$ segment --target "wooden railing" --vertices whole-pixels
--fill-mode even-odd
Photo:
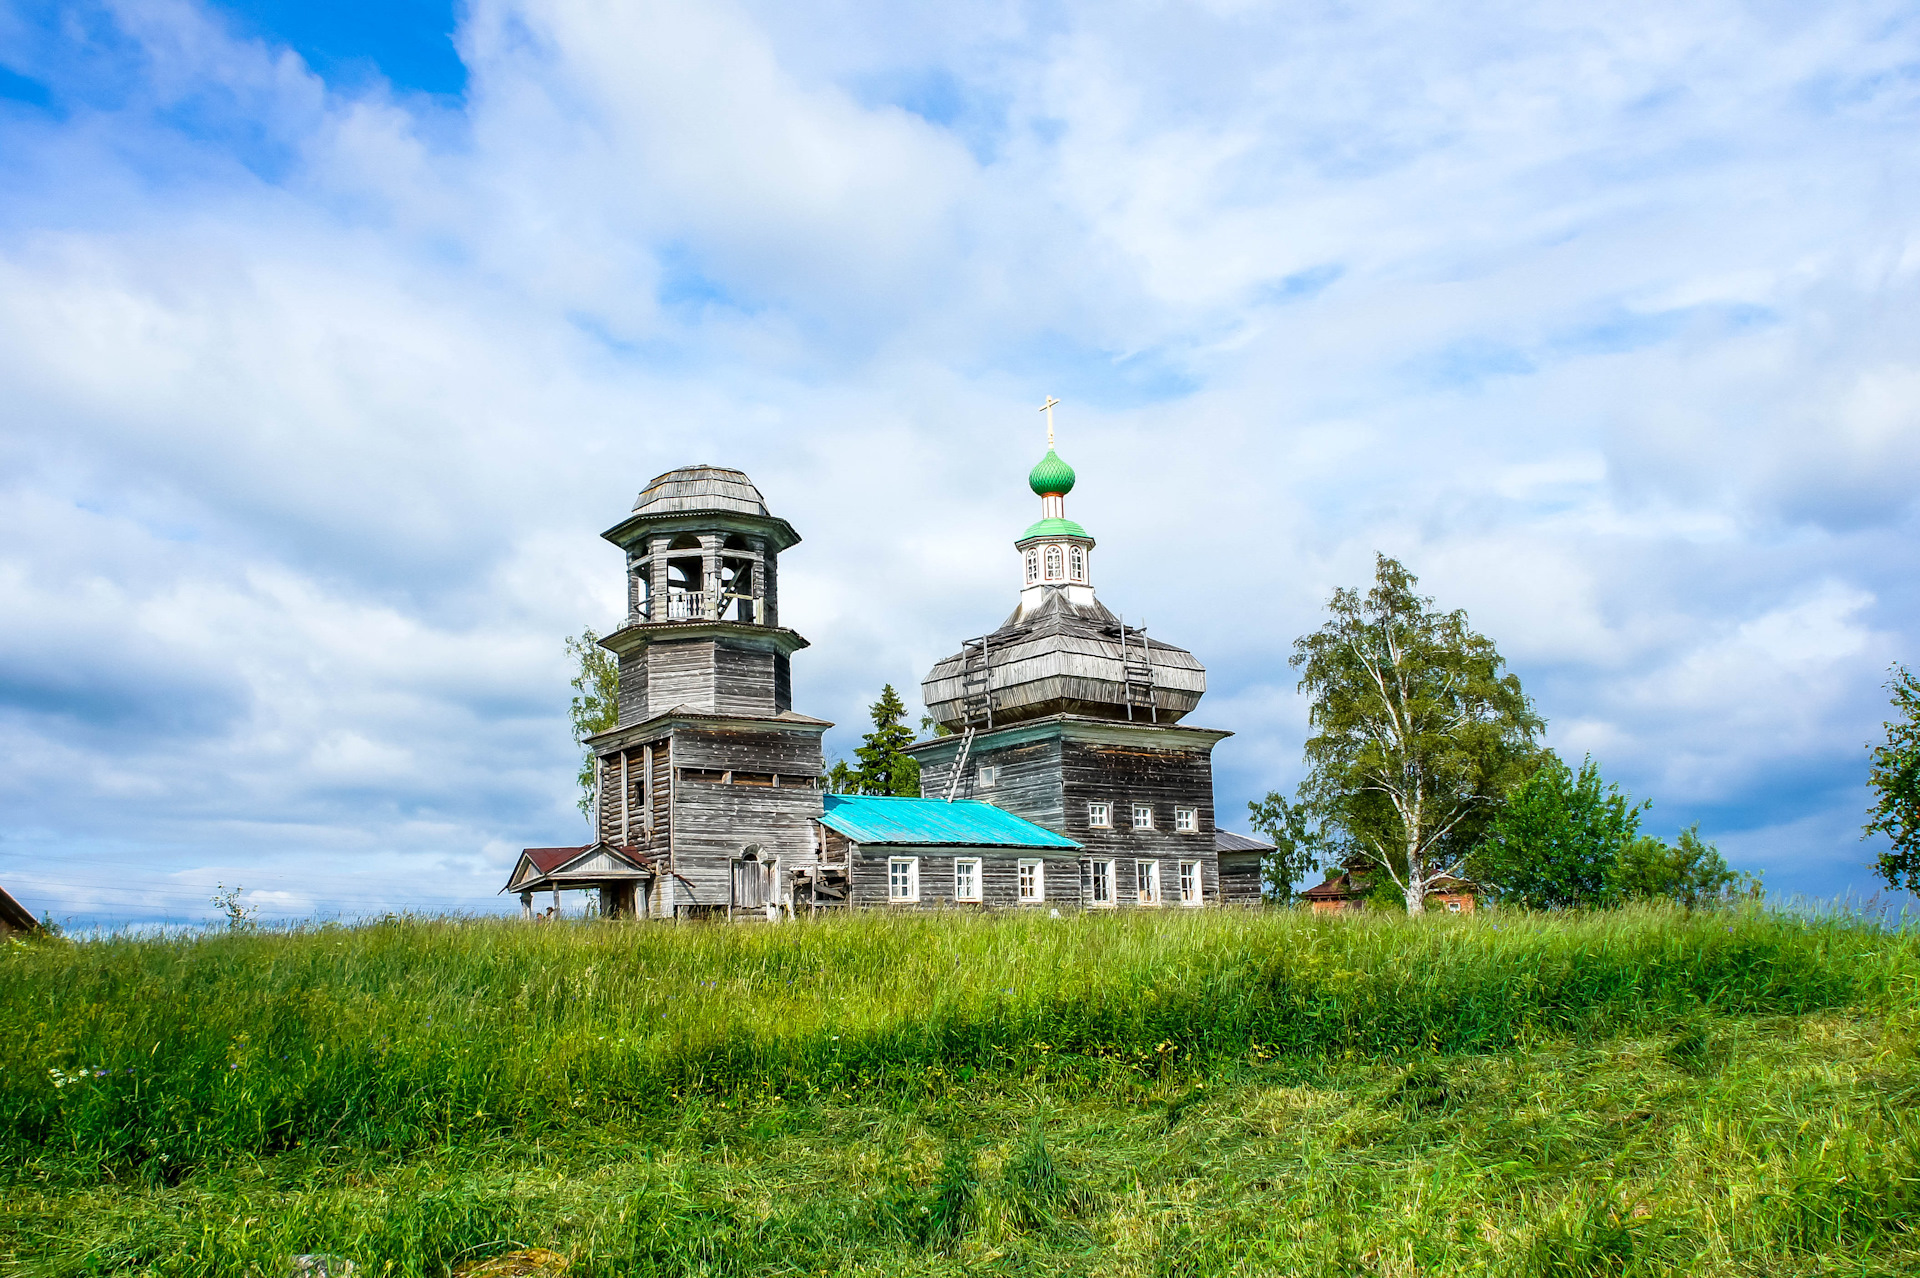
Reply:
[[[676,592],[642,601],[631,619],[636,622],[669,622],[711,620],[727,620],[764,625],[764,601],[754,597],[719,591]]]

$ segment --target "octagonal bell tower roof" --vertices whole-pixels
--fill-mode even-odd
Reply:
[[[766,537],[770,549],[777,552],[798,543],[801,538],[787,521],[771,513],[759,489],[744,472],[731,468],[704,464],[679,467],[655,477],[639,492],[630,515],[602,536],[633,553],[644,553],[646,537],[683,533],[724,532]]]
[[[703,511],[726,511],[765,517],[770,513],[761,493],[744,472],[736,469],[707,465],[691,465],[677,468],[654,478],[639,494],[632,509],[634,514],[664,514]]]

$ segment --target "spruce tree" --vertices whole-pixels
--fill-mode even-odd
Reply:
[[[891,684],[886,684],[878,701],[869,708],[874,730],[863,736],[862,745],[854,752],[859,764],[853,775],[856,787],[862,794],[918,797],[920,793],[920,763],[902,751],[914,740],[914,733],[901,722],[906,717],[906,707]]]

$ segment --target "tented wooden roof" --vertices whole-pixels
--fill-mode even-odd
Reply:
[[[1062,712],[1118,719],[1127,717],[1126,666],[1150,665],[1155,722],[1174,724],[1197,705],[1206,688],[1205,669],[1190,652],[1126,627],[1123,652],[1121,621],[1096,600],[1081,605],[1070,601],[1064,589],[1049,589],[1039,605],[1026,613],[1017,612],[985,639],[985,661],[995,726]],[[938,663],[922,682],[923,700],[935,721],[954,729],[966,722],[963,704],[971,661],[965,650]],[[1145,717],[1144,709],[1136,705],[1134,714]]]

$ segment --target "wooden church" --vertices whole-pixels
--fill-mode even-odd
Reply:
[[[524,849],[505,885],[531,916],[538,893],[594,889],[607,916],[754,918],[849,907],[925,908],[1198,906],[1258,896],[1258,875],[1223,871],[1214,828],[1210,750],[1229,733],[1183,724],[1205,690],[1205,670],[1191,654],[1122,624],[1095,599],[1090,569],[1094,540],[1063,511],[1075,474],[1054,451],[1049,410],[1048,452],[1029,477],[1042,517],[1016,541],[1025,575],[1018,606],[1005,623],[936,666],[923,683],[924,700],[944,734],[910,748],[923,765],[922,798],[826,794],[821,739],[830,723],[793,710],[790,660],[808,641],[779,622],[778,557],[801,540],[740,470],[690,466],[657,477],[640,494],[629,516],[602,535],[624,551],[628,585],[626,622],[601,642],[619,658],[618,723],[588,740],[598,763],[593,843],[580,847]],[[1248,854],[1227,835],[1229,860]]]
[[[1184,723],[1205,692],[1205,670],[1192,654],[1125,624],[1097,599],[1091,573],[1095,539],[1064,510],[1076,473],[1055,451],[1050,423],[1047,452],[1027,478],[1041,505],[1040,518],[1015,541],[1023,574],[1018,605],[996,630],[963,643],[959,652],[936,665],[922,683],[923,703],[946,734],[909,748],[922,764],[922,792],[952,799],[982,799],[1080,843],[1077,882],[1061,886],[1077,905],[1096,906],[1198,905],[1221,901],[1220,853],[1215,841],[1211,750],[1230,733]]]

